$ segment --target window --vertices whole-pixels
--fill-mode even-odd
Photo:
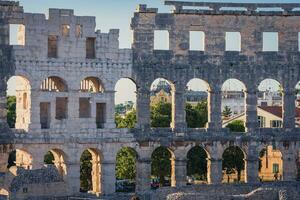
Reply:
[[[9,44],[12,45],[20,45],[24,46],[25,44],[25,26],[21,24],[10,24],[9,27]]]
[[[262,116],[258,116],[258,123],[260,128],[262,128],[266,127],[265,117]]]
[[[48,36],[48,57],[51,58],[57,58],[57,36]]]
[[[50,127],[50,102],[41,102],[40,105],[40,117],[41,129],[49,129]]]
[[[95,38],[87,38],[86,41],[86,58],[90,59],[94,59],[95,57]]]
[[[62,32],[62,36],[65,37],[69,37],[70,33],[70,26],[68,25],[64,25],[66,24],[62,25],[62,29],[61,27]]]
[[[272,120],[270,121],[271,125],[270,123],[271,128],[281,128],[282,126],[282,121],[278,120]]]
[[[204,51],[205,49],[205,33],[201,31],[190,31],[190,35],[189,33],[190,39],[189,43],[190,45],[190,50],[197,51]]]
[[[278,46],[278,33],[276,32],[264,32],[263,35],[263,51],[270,52],[274,52],[278,51],[279,47]]]
[[[82,118],[90,118],[91,116],[91,109],[90,98],[79,98],[79,117]]]
[[[76,36],[77,38],[81,38],[82,36],[82,29],[83,29],[82,25],[76,25]]]
[[[169,50],[169,32],[165,30],[155,30],[154,33],[154,49],[157,50]]]
[[[279,173],[279,164],[275,163],[273,165],[273,173]]]
[[[225,41],[226,39],[226,51],[241,51],[241,36],[240,32],[226,32]]]
[[[66,119],[67,117],[67,112],[68,98],[66,97],[57,97],[56,100],[56,116],[55,118],[59,120]]]
[[[106,108],[106,104],[104,103],[97,103],[96,106],[96,121],[97,127],[98,129],[103,128],[104,128],[105,120]]]

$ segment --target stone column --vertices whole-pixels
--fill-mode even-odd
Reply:
[[[30,109],[30,118],[28,127],[28,131],[33,132],[34,132],[38,133],[41,128],[40,117],[40,104],[39,97],[40,95],[38,91],[31,90],[30,99],[29,98],[30,103],[30,107],[27,109]]]
[[[210,158],[209,160],[208,158],[208,163],[207,178],[208,184],[218,184],[222,183],[223,176],[222,169],[222,159],[218,159]]]
[[[7,125],[7,102],[6,91],[4,90],[5,91],[0,91],[0,124],[5,124],[6,127]]]
[[[246,159],[245,160],[245,182],[248,183],[255,183],[259,182],[259,177],[258,173],[259,167],[259,159],[253,156],[254,157],[249,157]]]
[[[295,128],[295,95],[293,91],[285,91],[283,95],[283,128],[291,129]]]
[[[140,192],[143,191],[148,190],[150,189],[150,185],[151,167],[151,158],[146,158],[142,159],[138,159],[137,163],[136,186],[136,191]]]
[[[187,160],[185,159],[176,159],[175,164],[175,171],[176,181],[176,185],[177,187],[186,186],[187,180],[186,181],[187,171]]]
[[[66,176],[68,188],[68,193],[73,195],[79,193],[80,191],[80,164],[79,162],[76,162],[72,163],[68,163],[67,166],[67,174]]]
[[[187,127],[186,120],[185,105],[186,101],[185,94],[185,90],[182,88],[176,88],[176,90],[171,92],[172,94],[172,118],[171,127],[173,128],[180,129],[184,129]]]
[[[255,131],[258,127],[257,110],[257,95],[255,91],[256,90],[247,90],[245,93],[245,105],[246,123],[246,131],[248,132]]]
[[[212,90],[208,92],[208,128],[217,130],[222,128],[222,116],[221,105],[222,97],[221,92],[220,90],[216,91]]]
[[[115,173],[115,165],[116,165],[115,161],[104,161],[102,164],[102,193],[106,195],[115,193],[115,184],[116,180]]]
[[[142,128],[140,129],[149,128],[150,126],[150,91],[144,88],[139,88],[137,92],[137,128]]]
[[[105,91],[107,97],[106,110],[106,117],[104,127],[107,128],[114,128],[116,127],[115,120],[115,91]]]
[[[100,161],[98,160],[93,160],[91,161],[92,165],[92,187],[93,187],[92,189],[93,193],[98,194],[100,194],[102,192],[101,183],[101,170],[100,166],[101,168]]]
[[[295,181],[297,177],[297,165],[295,157],[293,153],[282,153],[283,159],[283,180],[286,181]]]

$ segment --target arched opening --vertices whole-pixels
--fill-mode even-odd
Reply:
[[[131,192],[135,192],[136,182],[136,166],[137,154],[135,150],[126,146],[118,151],[116,158],[116,192],[124,192],[126,193]]]
[[[6,200],[9,200],[9,194],[8,190],[4,189],[5,188],[0,188],[0,199],[4,200],[8,199]]]
[[[159,188],[157,187],[175,186],[175,157],[173,153],[168,148],[164,147],[157,147],[153,152],[151,158],[151,188],[154,189]]]
[[[282,180],[283,170],[283,164],[282,153],[274,146],[270,145],[264,148],[263,148],[259,154],[259,177],[261,181],[261,182],[278,181]]]
[[[282,116],[283,111],[282,104],[282,97],[283,91],[282,87],[279,82],[273,79],[265,79],[259,84],[258,88],[259,92],[258,93],[258,104],[257,111],[259,126],[261,128],[282,128],[282,121],[283,123]]]
[[[245,176],[246,178],[245,169],[245,155],[243,151],[240,147],[235,146],[231,146],[226,149],[223,153],[222,158],[222,162],[223,178],[222,182],[225,183],[245,182]]]
[[[57,169],[59,173],[63,176],[65,176],[67,174],[67,170],[66,161],[65,162],[66,157],[63,151],[62,151],[58,149],[52,149],[45,154],[44,159],[44,164],[49,165],[54,165]]]
[[[208,99],[207,101],[209,87],[208,83],[200,79],[196,78],[190,80],[187,84],[186,99],[186,120],[188,128],[205,128],[208,121],[208,106],[207,108]]]
[[[100,79],[96,77],[88,77],[84,79],[83,79],[80,84],[80,91],[83,92],[97,93],[101,93],[104,92],[104,88],[102,83]]]
[[[150,91],[150,111],[151,127],[171,127],[172,119],[172,111],[174,94],[175,90],[174,86],[175,85],[163,78],[159,78],[155,80],[154,80],[151,86]]]
[[[295,107],[295,127],[300,128],[300,81],[296,84],[295,91],[296,96]]]
[[[17,149],[13,151],[9,154],[8,160],[8,164],[7,168],[9,168],[13,166],[21,167],[28,170],[32,169],[32,161],[33,159],[31,155],[27,151],[19,149]]]
[[[187,155],[187,178],[188,184],[200,184],[207,183],[208,181],[208,155],[206,151],[203,148],[199,146],[196,146],[189,150],[189,151]]]
[[[7,122],[10,128],[13,128],[27,130],[30,122],[30,113],[31,101],[30,97],[31,93],[31,88],[29,80],[21,76],[12,76],[7,82]]]
[[[80,158],[80,164],[81,162],[80,169],[80,192],[87,193],[87,192],[95,194],[99,194],[102,192],[101,183],[101,158],[100,153],[98,150],[94,149],[86,149],[82,154]]]
[[[40,88],[42,91],[55,92],[67,92],[68,89],[67,86],[66,82],[61,78],[56,76],[51,76],[47,78],[42,82]]]
[[[236,79],[228,79],[223,83],[222,88],[222,119],[223,123],[222,126],[230,129],[230,131],[235,132],[245,132],[245,92],[246,88],[244,84],[240,81]]]
[[[122,78],[116,83],[115,90],[115,119],[116,127],[119,128],[134,128],[137,121],[136,112],[136,92],[137,90],[136,85],[131,79],[127,78]]]

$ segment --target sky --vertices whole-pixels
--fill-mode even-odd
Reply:
[[[102,32],[107,32],[111,29],[120,29],[120,36],[119,40],[120,44],[120,48],[131,48],[132,36],[132,32],[130,29],[130,25],[131,19],[135,10],[139,4],[146,4],[150,7],[158,8],[158,12],[170,12],[171,7],[164,5],[163,0],[19,0],[22,7],[24,7],[24,11],[30,13],[43,13],[48,17],[48,8],[60,8],[73,9],[76,16],[96,16],[96,29],[98,29]],[[116,103],[122,103],[126,101],[135,101],[135,85],[127,79],[121,79],[116,86]],[[199,2],[229,2],[240,3],[238,2],[247,3],[300,3],[300,0],[213,0],[209,1],[205,0],[193,0]],[[197,82],[195,82],[189,87],[193,88],[197,88],[201,90],[207,90],[204,85],[199,86]],[[13,94],[14,80],[12,80],[7,84],[12,85],[9,90],[9,94]],[[227,87],[231,88],[231,85],[236,85],[235,82],[230,82]],[[275,43],[269,42],[270,46]],[[190,1],[188,0],[180,0],[183,1]]]

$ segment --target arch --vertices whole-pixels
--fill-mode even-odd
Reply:
[[[30,122],[31,94],[31,88],[30,81],[26,78],[22,76],[11,76],[7,82],[7,122],[10,128],[13,128],[27,130]]]
[[[97,149],[91,148],[87,148],[89,149],[84,150],[80,158],[81,165],[80,166],[80,192],[87,192],[95,194],[99,194],[102,192],[101,179],[102,181],[101,170],[102,172],[101,167],[102,156],[99,150]]]
[[[210,173],[209,170],[210,169],[209,164],[210,164],[208,160],[209,158],[208,152],[202,147],[200,146],[195,146],[190,149],[187,154],[187,170],[188,184],[196,184],[207,183],[208,181],[208,177]]]
[[[99,78],[90,76],[91,77],[87,77],[80,82],[80,91],[83,92],[99,93],[103,93],[104,91],[104,86],[102,82]]]
[[[117,152],[116,159],[116,192],[135,192],[136,184],[136,177],[137,157],[138,157],[137,153],[133,148],[129,147],[123,147]]]
[[[59,172],[62,176],[66,176],[67,174],[67,164],[66,166],[67,161],[67,157],[65,153],[62,150],[58,149],[51,149],[45,154],[44,159],[44,163],[48,165],[50,164],[55,166],[58,170]]]
[[[222,182],[225,183],[241,182],[245,182],[246,172],[245,168],[246,164],[246,155],[245,153],[240,147],[236,146],[231,146],[227,148],[223,151],[222,158],[222,164],[223,178]]]
[[[3,199],[9,199],[9,191],[8,190],[4,188],[0,188],[0,198]]]
[[[268,145],[260,151],[259,156],[259,177],[261,181],[262,182],[277,181],[282,180],[283,172],[283,159],[281,151],[278,149],[273,145]]]
[[[31,154],[27,151],[22,149],[17,149],[13,151],[9,154],[8,161],[8,165],[7,167],[9,168],[13,166],[21,167],[25,169],[32,169],[32,164],[33,158]]]
[[[168,80],[164,78],[156,78],[152,83],[150,89],[150,111],[151,127],[174,127],[175,115],[175,85]]]
[[[57,92],[67,92],[68,90],[68,89],[66,81],[61,78],[57,76],[50,76],[44,80],[41,85],[40,88],[42,91]]]
[[[260,82],[258,89],[257,111],[259,126],[261,128],[282,128],[283,120],[282,118],[283,114],[283,102],[282,100],[283,88],[282,86],[277,80],[268,78]]]
[[[190,128],[202,128],[207,127],[208,117],[208,91],[210,91],[210,87],[208,83],[205,81],[201,79],[197,78],[193,78],[188,83],[187,82],[185,95],[186,99],[186,103],[185,107],[186,117],[187,127]]]
[[[155,149],[152,153],[151,158],[151,187],[155,189],[159,187],[170,186],[175,186],[175,181],[176,183],[175,176],[175,155],[169,148],[161,146]]]
[[[136,109],[136,99],[137,87],[134,81],[130,78],[122,78],[117,81],[117,82],[115,86],[115,113],[116,113],[115,117],[115,121],[117,128],[134,128],[137,120]]]

